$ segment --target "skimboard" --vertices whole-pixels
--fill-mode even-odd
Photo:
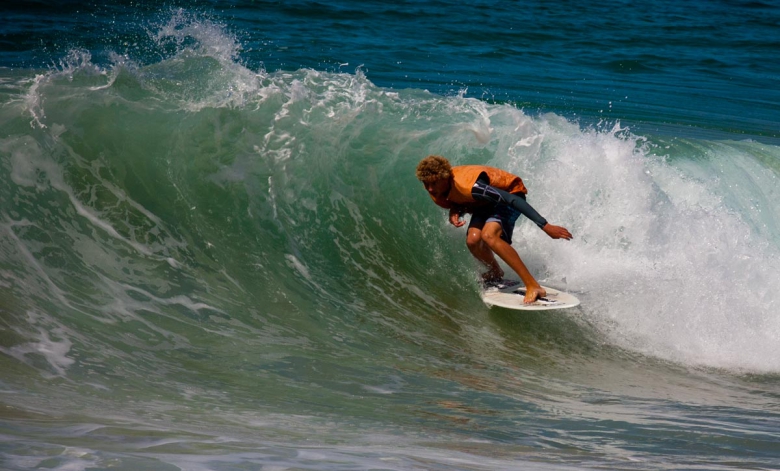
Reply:
[[[543,310],[564,309],[574,307],[580,304],[580,301],[574,296],[568,293],[551,288],[543,286],[547,295],[530,304],[525,304],[523,302],[526,291],[524,284],[515,280],[503,279],[499,281],[486,283],[481,295],[484,302],[489,305],[518,310]]]

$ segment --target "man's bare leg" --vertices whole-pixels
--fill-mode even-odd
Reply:
[[[481,238],[493,253],[494,252],[516,272],[526,286],[526,294],[524,298],[524,303],[532,303],[540,297],[546,296],[546,291],[542,288],[529,271],[514,248],[500,237],[503,230],[501,226],[498,222],[491,221],[486,223],[481,232]]]
[[[499,280],[503,278],[504,273],[494,256],[493,252],[487,244],[482,239],[482,230],[477,228],[472,227],[468,229],[467,238],[467,245],[473,256],[487,267],[488,271],[482,274],[483,281]]]

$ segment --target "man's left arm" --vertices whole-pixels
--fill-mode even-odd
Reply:
[[[550,237],[556,239],[562,238],[567,240],[573,238],[568,230],[563,227],[549,224],[546,219],[539,214],[525,199],[523,195],[516,195],[489,185],[487,181],[481,176],[475,183],[472,188],[472,196],[475,200],[488,202],[494,204],[504,204],[512,207],[531,220],[546,233]]]
[[[557,226],[547,223],[542,229],[547,235],[554,239],[562,239],[571,240],[573,236],[567,229],[561,226]]]

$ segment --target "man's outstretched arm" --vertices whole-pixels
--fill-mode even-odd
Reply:
[[[516,195],[494,187],[487,184],[486,179],[481,176],[477,181],[472,188],[472,196],[475,200],[488,202],[494,204],[504,204],[512,207],[531,220],[547,234],[552,238],[557,239],[570,239],[573,237],[566,228],[549,224],[546,219],[539,214],[525,199],[522,195]]]

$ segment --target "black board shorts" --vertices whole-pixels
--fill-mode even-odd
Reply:
[[[481,230],[487,222],[495,221],[501,225],[502,229],[501,239],[510,244],[512,243],[512,235],[516,221],[521,213],[512,207],[501,204],[483,207],[475,209],[472,214],[469,225],[469,229],[473,227]]]

